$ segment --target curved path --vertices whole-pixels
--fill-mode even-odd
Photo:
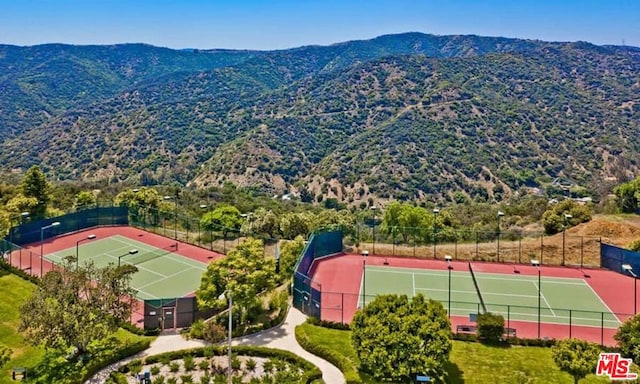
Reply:
[[[233,345],[247,345],[260,346],[281,349],[292,352],[317,366],[321,370],[326,384],[345,384],[344,376],[340,370],[328,362],[304,350],[297,342],[295,338],[295,327],[306,320],[306,316],[292,306],[289,311],[284,323],[274,328],[258,333],[231,340]],[[133,359],[157,354],[170,351],[200,347],[210,344],[200,340],[187,340],[178,334],[159,335],[147,350],[112,365],[102,370],[84,383],[87,384],[100,384],[104,383],[109,374],[120,366]]]

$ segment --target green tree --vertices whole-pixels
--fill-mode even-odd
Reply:
[[[0,344],[0,368],[10,360],[12,353],[11,349],[5,346]]]
[[[545,233],[550,235],[558,233],[562,231],[565,225],[567,228],[582,223],[590,221],[592,213],[590,208],[584,205],[580,205],[572,200],[568,199],[565,199],[554,205],[544,213],[542,217],[543,221],[543,225],[545,229]],[[570,218],[569,218],[565,215],[570,215]]]
[[[640,200],[640,177],[637,178],[629,182],[623,183],[615,187],[613,191],[616,196],[617,200],[617,205],[621,212],[626,213],[636,213],[638,210],[638,203]]]
[[[97,268],[91,263],[80,265],[77,269],[74,257],[67,257],[63,262],[63,268],[46,273],[43,277],[34,293],[21,308],[21,312],[19,330],[24,333],[26,340],[34,345],[43,344],[46,348],[61,351],[74,347],[79,356],[88,352],[92,342],[103,338],[117,329],[122,322],[129,321],[131,313],[131,298],[134,292],[130,285],[132,274],[138,269],[128,265],[120,267],[112,265],[102,268]]]
[[[156,226],[160,224],[160,208],[163,202],[163,197],[154,188],[143,188],[145,187],[135,190],[126,190],[116,195],[114,201],[115,205],[123,206],[127,206],[134,222],[138,222],[144,220],[151,225]],[[171,210],[167,206],[166,211]]]
[[[89,207],[95,205],[96,203],[96,198],[94,194],[92,192],[88,191],[81,191],[76,195],[74,205],[75,208],[85,207]]]
[[[41,218],[45,216],[47,206],[50,200],[50,186],[46,179],[45,175],[42,171],[39,166],[32,166],[25,175],[21,183],[21,191],[24,196],[28,198],[33,198],[36,200],[37,204],[30,213],[32,217]]]
[[[580,379],[584,378],[589,374],[594,372],[600,353],[600,349],[598,345],[585,341],[571,338],[558,341],[552,348],[552,356],[555,363],[561,370],[570,374],[574,379],[574,383],[577,384]]]
[[[275,238],[278,237],[279,227],[279,223],[277,215],[270,210],[266,210],[265,208],[260,208],[249,214],[250,216],[242,223],[241,232],[246,235],[259,234],[263,234],[271,238]]]
[[[206,231],[218,231],[223,232],[225,238],[229,232],[238,232],[243,224],[243,219],[240,211],[236,207],[229,205],[221,205],[212,211],[204,214],[201,220],[201,228]]]
[[[640,314],[629,318],[619,327],[614,337],[620,350],[621,354],[627,358],[633,359],[634,363],[639,364],[640,362]]]
[[[250,238],[241,243],[235,248],[228,252],[225,258],[216,261],[209,264],[201,279],[200,286],[196,293],[198,304],[204,308],[224,308],[226,301],[221,296],[225,291],[230,290],[233,296],[233,302],[243,309],[250,308],[258,302],[258,294],[275,286],[276,280],[274,258],[265,258],[262,240]]]
[[[288,277],[292,275],[296,261],[304,249],[305,245],[304,237],[298,236],[293,240],[287,241],[283,241],[280,250],[280,271],[281,275]]]
[[[444,368],[452,348],[450,323],[443,305],[439,302],[432,300],[426,300],[421,293],[409,300],[406,295],[380,295],[356,313],[351,324],[353,345],[362,368],[373,375],[377,380],[409,382],[416,374],[427,374],[440,383],[445,382],[446,372]]]
[[[301,213],[287,213],[281,217],[280,224],[280,231],[285,239],[293,239],[298,236],[302,236],[305,238],[308,236],[311,230],[311,219],[305,215]]]

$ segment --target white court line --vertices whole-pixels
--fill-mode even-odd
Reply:
[[[171,260],[190,267],[197,268],[202,270],[206,270],[206,264],[193,260],[187,258],[187,260],[192,261],[197,264],[188,263],[181,259],[185,257],[174,252],[170,252],[165,254],[157,256],[160,257],[169,256]],[[122,237],[127,240],[132,241],[154,248],[153,250],[148,250],[145,252],[153,252],[159,249],[164,250],[164,248],[160,248],[130,239],[126,237]],[[133,246],[130,242],[128,243],[119,239],[113,239],[121,243],[129,245],[129,248]],[[121,235],[116,235],[109,238],[114,238]]]
[[[554,317],[556,317],[556,315],[555,313],[549,304],[546,298],[542,292],[541,291],[536,281],[532,281],[532,282],[536,288],[536,289],[539,293],[542,299],[544,300],[545,304],[547,307],[551,312]]]
[[[190,268],[188,269],[184,269],[180,271],[170,275],[164,277],[164,278],[141,286],[141,288],[144,288],[151,285],[156,284],[159,282],[161,282],[166,279],[169,279],[189,271],[191,270],[195,270],[199,271],[199,269],[195,268]]]
[[[595,291],[584,279],[582,281],[593,293],[604,306],[618,321],[618,322],[622,323],[622,321],[620,321],[620,319],[609,307]]]
[[[522,295],[518,294],[500,293],[492,293],[494,292],[487,293],[483,291],[482,294],[483,297],[490,296],[504,296],[509,297],[532,298],[537,298],[537,295],[533,296],[534,295]],[[450,291],[448,289],[430,288],[416,288],[414,289],[421,290],[431,291],[446,292]],[[462,293],[467,293],[477,295],[477,293],[474,289],[473,291],[469,290],[453,290],[452,288],[451,292]],[[493,305],[503,305],[499,304],[493,303]]]
[[[412,274],[412,287],[413,293],[412,291],[412,296],[415,296],[416,294],[416,289],[415,278],[415,274]]]
[[[518,278],[496,277],[487,277],[485,272],[476,273],[477,280],[497,280],[501,281],[524,282],[534,281],[533,276]],[[425,276],[429,276],[446,277],[446,273],[411,272],[394,270],[387,270],[379,268],[370,272],[394,273],[399,274],[411,274]],[[556,281],[549,278],[545,278],[549,283],[568,285],[573,285],[582,286],[581,282],[574,282],[579,279],[570,278],[573,282],[566,281]],[[467,278],[471,279],[469,271],[458,271],[453,272],[465,277],[470,276]],[[493,274],[499,276],[507,276],[505,275]]]
[[[133,265],[137,268],[161,277],[164,278],[168,277],[164,275],[153,270],[139,266],[143,263],[139,263],[141,264],[131,264],[129,265]],[[104,253],[101,255],[105,255],[110,257],[114,259],[117,259],[118,256],[114,256],[109,253]]]

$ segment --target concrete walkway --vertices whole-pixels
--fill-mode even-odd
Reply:
[[[292,352],[317,366],[322,372],[324,381],[328,384],[345,384],[344,376],[340,370],[328,362],[304,350],[297,342],[295,338],[295,327],[306,320],[306,316],[298,310],[292,307],[289,311],[283,324],[277,327],[255,334],[231,340],[233,345],[245,345],[260,346],[285,350]],[[200,347],[210,344],[200,340],[187,340],[178,334],[162,334],[145,351],[114,364],[102,370],[84,383],[87,384],[103,384],[112,371],[134,359],[159,354],[165,352]]]

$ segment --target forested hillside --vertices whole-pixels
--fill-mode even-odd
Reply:
[[[3,138],[0,148],[0,164],[16,171],[39,163],[52,178],[123,181],[145,185],[177,181],[185,185],[217,185],[228,181],[268,193],[301,192],[306,199],[331,197],[354,202],[374,197],[425,200],[450,200],[462,196],[484,200],[500,200],[523,187],[549,187],[557,177],[586,193],[607,193],[607,185],[632,178],[638,169],[640,114],[640,49],[629,47],[602,47],[584,43],[557,43],[471,36],[438,36],[410,33],[323,47],[314,46],[278,51],[177,51],[141,45],[98,47],[47,46],[29,47],[0,46],[0,129]]]

